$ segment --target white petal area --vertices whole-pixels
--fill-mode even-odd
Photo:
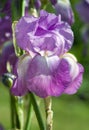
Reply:
[[[67,60],[68,64],[69,62],[70,68],[70,74],[72,78],[73,81],[78,75],[79,73],[79,68],[77,64],[77,60],[75,56],[69,53],[67,53],[63,55],[62,58],[66,60]]]

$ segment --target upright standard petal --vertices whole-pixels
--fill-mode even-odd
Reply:
[[[43,10],[40,12],[40,16],[37,18],[36,18],[32,16],[25,16],[21,18],[17,24],[16,29],[16,36],[17,44],[23,49],[27,51],[32,51],[32,52],[41,54],[42,51],[50,52],[51,55],[55,54],[60,55],[61,55],[66,52],[71,48],[73,41],[73,33],[69,25],[61,20],[61,16],[56,16],[55,14],[47,13],[47,12]]]

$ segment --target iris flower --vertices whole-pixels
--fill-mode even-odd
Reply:
[[[47,13],[46,11],[40,11],[40,16],[36,18],[32,16],[27,17],[25,16],[21,18],[17,24],[16,29],[16,38],[18,46],[22,48],[22,49],[26,51],[26,54],[22,55],[19,59],[16,66],[17,68],[16,73],[17,78],[15,80],[12,88],[11,89],[12,93],[17,96],[22,96],[26,94],[27,92],[31,92],[35,93],[38,97],[44,98],[48,96],[59,96],[64,93],[68,94],[72,94],[76,93],[80,86],[82,82],[82,77],[84,70],[82,65],[78,63],[76,59],[72,54],[66,53],[71,48],[73,40],[73,33],[69,25],[61,20],[61,15],[57,16],[54,14]]]

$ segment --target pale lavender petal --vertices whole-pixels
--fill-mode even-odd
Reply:
[[[46,59],[47,64],[49,69],[53,74],[54,72],[55,69],[56,71],[56,67],[57,69],[60,61],[60,60],[58,56],[56,55],[52,55],[54,56],[45,57]]]
[[[38,55],[34,57],[29,65],[28,70],[28,74],[27,75],[29,78],[30,79],[34,77],[42,74],[43,75],[49,75],[50,73],[47,63],[45,57],[43,57],[39,55]]]
[[[55,73],[55,71],[57,67],[58,61],[59,61],[57,56],[53,56],[53,58],[52,60],[52,58],[50,58],[46,59],[46,58],[39,55],[37,55],[32,61],[28,68],[26,80],[27,80],[26,83],[27,81],[27,86],[28,90],[43,98],[49,96],[57,96],[61,95],[64,89],[62,83],[60,82],[58,83],[56,79],[55,81],[55,77],[51,74]],[[54,61],[57,61],[53,63],[53,60],[54,59]]]
[[[28,91],[28,90],[26,86],[26,80],[27,70],[29,65],[31,61],[31,57],[28,55],[23,55],[22,57],[21,55],[19,62],[18,60],[17,71],[17,76],[16,81],[15,79],[12,89],[11,87],[11,92],[16,96],[21,96],[25,95]]]
[[[36,94],[36,95],[41,97],[44,98],[48,96],[49,96],[48,93],[48,89],[50,85],[50,77],[48,76],[42,75],[38,75],[40,76],[36,76],[33,78],[28,80],[27,84],[28,86],[29,91],[30,91]]]
[[[49,86],[48,87],[49,82],[48,77],[50,76],[50,72],[48,68],[47,63],[45,58],[40,56],[41,55],[36,55],[38,56],[34,57],[31,63],[28,68],[26,79],[27,81],[26,80],[27,84],[27,88],[30,89],[28,90],[36,94],[41,97],[43,97],[47,96],[47,89]]]

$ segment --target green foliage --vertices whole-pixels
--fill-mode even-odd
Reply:
[[[77,95],[70,96],[66,95],[62,95],[61,97],[57,98],[53,98],[53,103],[54,119],[54,123],[53,125],[55,130],[61,130],[59,129],[68,130],[77,130],[79,129],[84,130],[88,130],[89,128],[89,101],[87,102],[85,102],[81,100],[77,97]],[[5,127],[6,130],[9,130],[10,128],[10,108],[9,101],[10,101],[9,97],[9,93],[7,89],[1,84],[0,83],[1,88],[0,86],[0,123],[2,123]],[[32,118],[32,123],[31,130],[39,130],[39,129],[35,115],[35,113]],[[41,107],[41,111],[43,115],[45,115],[44,112],[45,114],[44,110],[44,106],[42,102],[40,105]],[[84,85],[83,87],[85,87]],[[87,82],[87,79],[86,80]],[[44,117],[45,119],[45,116]]]

